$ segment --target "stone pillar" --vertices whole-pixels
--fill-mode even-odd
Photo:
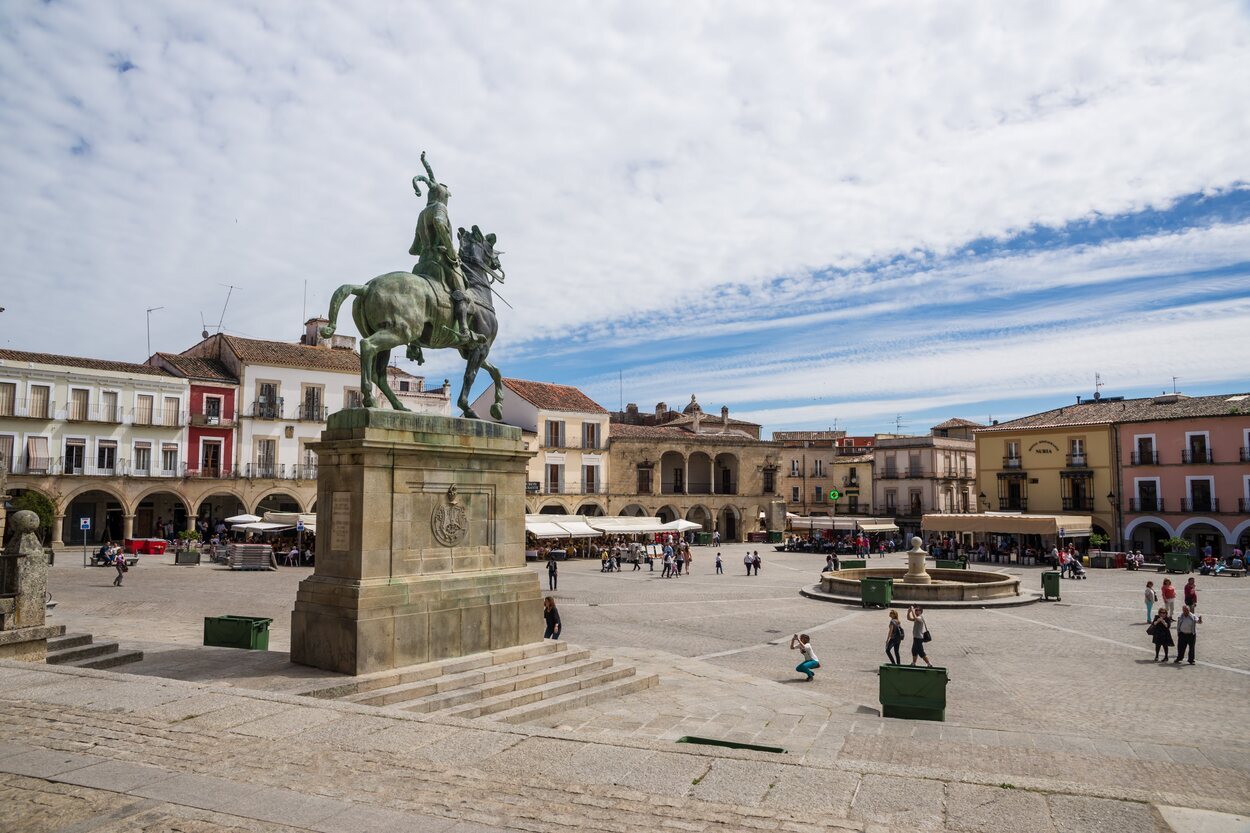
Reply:
[[[908,584],[930,584],[932,579],[927,572],[925,559],[928,553],[922,547],[922,539],[918,537],[912,537],[912,549],[907,552],[908,562],[908,569],[901,581]]]
[[[52,531],[52,539],[51,546],[54,548],[61,548],[65,546],[63,540],[63,534],[65,514],[56,514]]]
[[[42,662],[46,659],[46,639],[64,633],[64,626],[47,626],[46,619],[47,558],[38,537],[39,518],[33,511],[16,511],[10,521],[13,527],[11,540],[0,555],[0,659]]]
[[[123,514],[123,539],[134,538],[134,521],[136,516],[132,514]]]
[[[540,641],[543,629],[539,580],[524,562],[524,507],[527,454],[519,429],[495,423],[387,410],[350,409],[333,414],[314,449],[318,456],[318,548],[314,574],[300,583],[292,616],[291,661],[341,673],[360,674]]]
[[[185,529],[192,532],[196,530],[196,525],[197,517],[189,512],[187,513]]]

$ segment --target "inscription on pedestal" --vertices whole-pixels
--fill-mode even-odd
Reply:
[[[331,506],[331,526],[330,547],[331,551],[339,551],[346,552],[350,546],[350,535],[352,520],[351,516],[352,506],[352,496],[350,492],[333,492]]]

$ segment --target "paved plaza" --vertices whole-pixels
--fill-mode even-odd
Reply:
[[[945,724],[880,718],[875,669],[884,656],[886,613],[803,598],[797,591],[816,582],[823,556],[779,553],[761,546],[762,575],[744,576],[741,544],[723,547],[725,575],[714,575],[712,549],[696,548],[693,575],[663,580],[659,570],[602,574],[597,562],[562,562],[557,598],[568,640],[660,676],[659,686],[613,701],[553,715],[520,727],[292,697],[324,673],[288,664],[290,607],[304,568],[235,573],[210,565],[174,568],[167,557],[147,560],[114,589],[112,571],[84,567],[75,551],[60,552],[49,582],[57,604],[51,622],[145,650],[145,660],[114,672],[0,665],[0,830],[639,830],[813,830],[1232,831],[1250,823],[1250,579],[1199,578],[1201,625],[1196,666],[1155,664],[1144,626],[1142,585],[1160,574],[1090,570],[1088,581],[1064,581],[1062,601],[996,610],[947,610],[930,613],[931,657],[951,673]],[[230,613],[274,618],[269,653],[202,648],[202,617]],[[788,638],[796,631],[809,632],[823,665],[813,683],[800,683]],[[782,756],[675,744],[684,734],[783,746]],[[1038,587],[1040,568],[999,567]],[[901,555],[873,562],[901,566]]]

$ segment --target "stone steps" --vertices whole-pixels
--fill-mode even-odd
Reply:
[[[491,719],[500,722],[512,724],[519,724],[544,718],[561,711],[571,710],[607,700],[614,699],[653,687],[658,684],[658,677],[654,675],[639,676],[635,674],[627,676],[592,689],[579,689],[548,698],[521,705],[492,715]]]
[[[91,634],[74,633],[51,638],[47,642],[48,650],[46,662],[51,665],[63,665],[82,668],[101,669],[111,668],[140,661],[143,657],[143,652],[134,650],[120,651],[117,641],[95,642]]]
[[[358,677],[335,685],[301,692],[304,696],[337,699],[359,704],[400,709],[421,714],[440,714],[468,718],[504,719],[515,724],[543,717],[555,710],[573,708],[650,687],[659,681],[655,676],[639,677],[633,667],[616,665],[612,658],[595,658],[589,650],[548,641]]]

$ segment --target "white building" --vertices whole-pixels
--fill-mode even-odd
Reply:
[[[533,443],[536,447],[528,469],[527,495],[565,495],[561,512],[569,514],[606,515],[604,504],[609,480],[607,447],[610,416],[608,412],[575,387],[562,385],[504,378],[503,422],[521,428],[529,446]],[[471,405],[480,414],[487,414],[494,401],[493,387],[488,387]]]

